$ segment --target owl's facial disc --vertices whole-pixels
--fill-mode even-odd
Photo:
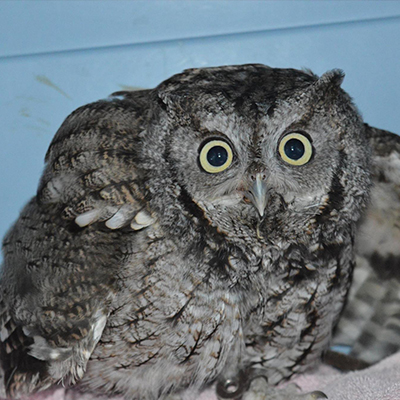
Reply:
[[[264,217],[264,213],[268,200],[269,196],[268,191],[268,187],[266,181],[266,174],[262,173],[250,174],[250,180],[253,182],[245,194],[245,197],[249,199],[255,207],[259,213],[260,217]]]

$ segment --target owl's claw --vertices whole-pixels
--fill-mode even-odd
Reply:
[[[324,393],[320,391],[315,391],[307,394],[309,397],[306,399],[309,400],[327,399],[328,399],[328,396]]]
[[[121,206],[123,207],[107,206],[93,209],[78,215],[75,219],[75,223],[82,228],[83,228],[96,222],[105,221],[105,226],[112,230],[120,229],[130,224],[130,227],[134,230],[140,230],[154,223],[156,219],[144,209],[140,209],[136,206],[128,205]]]
[[[295,385],[289,385],[283,388],[279,389],[269,386],[265,371],[259,369],[251,368],[245,371],[240,371],[235,377],[227,379],[218,382],[216,388],[216,392],[218,400],[304,400],[316,400],[329,399],[322,391],[315,391],[303,394],[299,394]]]

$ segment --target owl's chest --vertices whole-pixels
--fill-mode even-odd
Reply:
[[[126,263],[121,271],[120,288],[101,342],[96,351],[103,357],[117,346],[125,349],[122,357],[127,374],[135,374],[145,370],[154,371],[154,365],[162,365],[168,359],[170,377],[182,382],[202,382],[214,379],[228,366],[238,369],[245,365],[254,363],[265,368],[271,383],[278,382],[313,362],[328,345],[332,328],[342,307],[350,275],[350,251],[338,251],[320,258],[307,257],[298,247],[284,249],[252,246],[239,251],[235,246],[225,248],[224,252],[205,247],[199,251],[182,251],[175,242],[160,234],[147,234],[142,239],[138,238],[127,251]]]
[[[188,242],[186,249],[160,232],[156,232],[147,236],[130,249],[131,254],[125,267],[128,275],[125,285],[131,299],[140,309],[144,307],[155,308],[154,315],[162,320],[173,321],[176,327],[180,321],[216,320],[219,325],[233,316],[238,319],[243,330],[249,330],[249,334],[265,336],[265,332],[277,331],[288,324],[287,329],[293,326],[297,329],[308,329],[312,314],[322,318],[327,314],[336,316],[347,291],[351,275],[353,254],[351,243],[332,246],[326,250],[294,244],[282,246],[253,241],[245,246],[239,247],[234,243],[223,248],[197,247],[198,251],[191,251],[197,248]]]
[[[270,263],[271,258],[264,259],[265,269],[254,280],[254,294],[248,297],[253,303],[244,304],[243,317],[243,332],[246,349],[245,353],[248,362],[263,366],[270,372],[268,376],[270,382],[276,383],[302,370],[320,358],[321,354],[329,344],[332,330],[342,309],[350,285],[352,269],[352,248],[350,244],[346,246],[340,246],[334,251],[319,253],[319,257],[298,249],[289,249]]]

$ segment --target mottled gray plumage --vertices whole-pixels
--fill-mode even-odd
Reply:
[[[158,398],[190,388],[196,389],[221,377],[229,377],[250,366],[262,368],[271,386],[315,364],[331,341],[331,332],[341,312],[353,273],[356,225],[368,201],[370,186],[370,137],[380,136],[377,130],[369,134],[349,96],[339,87],[343,77],[341,71],[330,71],[319,78],[308,71],[274,69],[259,65],[238,66],[188,70],[167,80],[153,90],[118,93],[109,99],[79,108],[67,118],[55,136],[46,157],[46,165],[36,197],[31,200],[4,240],[4,261],[0,291],[1,373],[0,395],[21,396],[60,382],[78,384],[82,390],[111,394],[123,394],[127,399]],[[200,155],[211,139],[232,150],[231,164],[219,173],[206,172]],[[280,144],[293,132],[312,147],[312,157],[302,165],[292,165],[280,154]]]
[[[372,173],[374,184],[368,208],[359,225],[356,243],[356,266],[353,283],[345,310],[336,330],[334,340],[336,344],[352,346],[351,355],[370,363],[374,363],[395,352],[400,350],[400,137],[389,132],[366,126],[366,135],[373,149],[373,158],[371,164]]]

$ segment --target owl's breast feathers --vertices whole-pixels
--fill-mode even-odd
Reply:
[[[227,359],[231,359],[239,365],[253,363],[263,366],[270,371],[270,380],[275,383],[301,370],[318,359],[330,340],[331,332],[341,310],[349,286],[351,273],[353,268],[352,229],[336,225],[335,234],[322,231],[332,223],[330,215],[335,219],[340,193],[335,193],[331,204],[327,199],[319,212],[324,221],[320,228],[292,237],[292,242],[279,240],[276,232],[272,229],[270,239],[264,226],[265,237],[258,237],[256,219],[253,226],[234,225],[235,217],[230,223],[235,235],[229,234],[219,226],[215,226],[211,217],[182,190],[179,197],[181,209],[187,217],[185,225],[173,235],[163,229],[156,242],[144,251],[150,259],[146,264],[151,274],[135,293],[141,293],[138,298],[150,296],[144,288],[151,292],[151,300],[145,300],[148,307],[156,307],[162,320],[168,315],[167,324],[157,325],[160,330],[174,328],[173,341],[170,335],[165,347],[180,359],[185,361],[187,373],[200,368],[198,363],[213,373],[221,372]],[[208,357],[208,345],[219,350]],[[149,315],[157,315],[156,311],[148,311]],[[287,239],[291,229],[287,226]],[[157,333],[157,341],[163,335]],[[144,307],[141,302],[136,308]],[[156,348],[158,344],[154,338]]]

